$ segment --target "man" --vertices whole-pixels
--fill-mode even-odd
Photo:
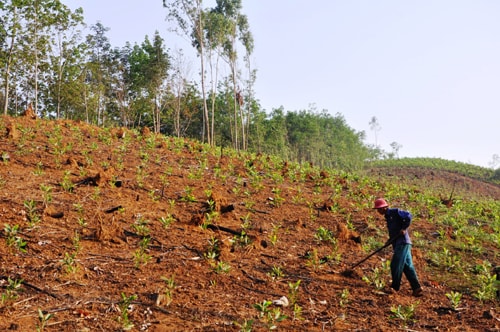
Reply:
[[[389,239],[386,243],[391,243],[393,248],[393,254],[390,265],[392,280],[391,288],[395,291],[399,291],[401,283],[403,272],[410,283],[413,292],[413,296],[423,296],[423,291],[420,284],[412,261],[411,248],[411,242],[408,229],[412,220],[412,216],[410,212],[395,208],[390,208],[387,202],[382,198],[375,199],[374,207],[378,212],[385,217],[389,234]]]

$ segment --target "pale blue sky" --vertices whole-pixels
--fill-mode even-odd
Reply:
[[[374,115],[382,128],[377,135],[377,142],[385,151],[391,151],[390,143],[396,142],[403,146],[399,152],[401,157],[435,157],[471,163],[487,167],[495,154],[500,155],[500,0],[429,0],[413,1],[391,0],[318,0],[314,1],[280,0],[243,0],[243,13],[248,16],[255,43],[253,62],[257,70],[256,95],[265,111],[282,106],[287,110],[325,109],[332,114],[341,113],[353,130],[366,132],[366,143],[375,144],[375,134],[368,124]],[[191,48],[167,30],[166,13],[161,0],[61,0],[71,8],[83,7],[86,24],[92,25],[99,21],[111,29],[108,34],[113,46],[123,47],[126,41],[139,43],[158,30],[170,49],[183,48],[185,54],[193,54]],[[193,55],[192,60],[195,65],[198,59]],[[207,6],[213,6],[213,2],[207,1]]]

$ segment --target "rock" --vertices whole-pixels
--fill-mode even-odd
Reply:
[[[281,298],[277,300],[273,300],[272,303],[277,306],[280,306],[285,307],[289,306],[289,301],[286,296],[282,296]]]

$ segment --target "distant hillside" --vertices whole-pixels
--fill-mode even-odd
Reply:
[[[368,167],[420,167],[452,172],[486,182],[490,182],[500,184],[500,169],[495,170],[475,165],[449,160],[438,158],[400,158],[398,159],[388,159],[376,161],[368,163]]]

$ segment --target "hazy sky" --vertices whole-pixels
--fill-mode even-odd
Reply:
[[[396,142],[402,146],[399,152],[400,157],[435,157],[471,163],[487,167],[495,154],[500,155],[500,0],[427,0],[413,1],[391,0],[243,0],[243,13],[248,16],[255,43],[253,62],[257,70],[256,97],[267,112],[282,105],[285,110],[296,111],[314,108],[342,114],[350,127],[357,131],[365,131],[367,144],[378,143],[384,150],[391,151],[390,143]],[[179,44],[178,38],[167,30],[169,24],[165,20],[167,13],[160,0],[61,0],[71,8],[83,7],[86,24],[91,25],[98,21],[111,29],[108,33],[112,46],[123,47],[126,42],[141,43],[147,34],[151,38],[157,29],[170,49],[183,48],[185,54],[193,54],[188,44]],[[371,117],[376,117],[381,128],[376,135],[369,125]],[[207,6],[213,6],[214,2],[206,1]],[[198,60],[192,55],[192,61],[196,64]]]

